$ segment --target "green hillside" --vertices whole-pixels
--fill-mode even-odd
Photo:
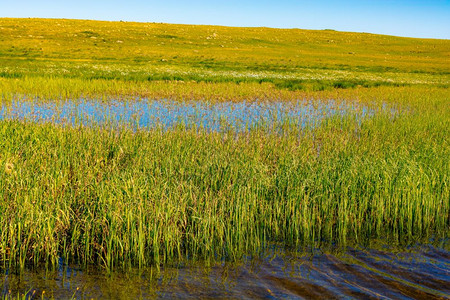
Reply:
[[[294,90],[318,90],[332,87],[345,88],[360,85],[366,86],[420,84],[433,84],[448,85],[450,77],[450,40],[402,38],[391,36],[323,30],[319,31],[294,29],[248,28],[164,24],[53,19],[17,19],[1,18],[0,23],[0,78],[46,77],[138,81],[155,81],[162,80],[224,82],[271,82],[278,88]],[[132,93],[133,86],[124,89]]]

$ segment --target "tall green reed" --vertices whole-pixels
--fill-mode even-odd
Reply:
[[[159,129],[131,131],[125,129],[116,131],[100,127],[59,127],[52,124],[38,124],[16,121],[0,121],[0,163],[15,165],[10,175],[3,171],[0,178],[0,257],[3,267],[23,267],[28,264],[57,264],[60,258],[67,262],[100,265],[109,269],[170,263],[182,259],[196,260],[225,259],[236,260],[274,244],[290,247],[326,244],[344,245],[380,237],[399,242],[412,242],[418,239],[446,237],[449,226],[449,181],[448,108],[438,111],[432,106],[413,106],[410,110],[399,114],[384,112],[359,120],[352,115],[331,118],[314,128],[300,128],[286,125],[284,134],[269,133],[262,128],[244,132],[212,133],[182,126],[166,131]]]

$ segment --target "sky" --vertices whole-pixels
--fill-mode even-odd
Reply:
[[[367,32],[400,36],[450,39],[450,0],[430,0],[426,1],[406,0],[357,0],[345,1],[313,0],[309,1],[279,0],[227,0],[217,1],[195,0],[183,1],[175,0],[155,1],[133,0],[120,1],[116,0],[58,0],[25,0],[0,0],[0,17],[22,17],[59,18],[86,19],[120,21],[157,22],[184,24],[198,24],[253,27],[299,28],[304,29],[332,29],[342,31]]]

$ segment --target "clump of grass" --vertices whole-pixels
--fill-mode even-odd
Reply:
[[[396,82],[386,81],[376,81],[347,79],[329,80],[298,80],[294,79],[292,80],[274,80],[274,84],[277,88],[281,88],[286,89],[293,91],[299,90],[312,91],[320,91],[336,89],[345,89],[361,87],[368,88],[383,86],[405,86],[409,84]]]
[[[10,291],[7,293],[2,295],[1,298],[3,300],[25,300],[30,299],[34,297],[36,297],[36,292],[34,289],[32,292],[30,291],[23,293],[12,294]],[[42,295],[42,299],[44,299],[44,295]]]
[[[14,165],[11,163],[6,163],[5,166],[5,174],[10,175],[12,174],[14,169]]]

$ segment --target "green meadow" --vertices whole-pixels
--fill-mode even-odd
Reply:
[[[81,99],[133,101],[139,98],[205,101],[209,103],[232,102],[292,101],[305,99],[313,103],[330,100],[367,107],[376,113],[361,116],[356,112],[327,118],[316,126],[301,127],[282,123],[283,134],[275,134],[262,126],[246,131],[211,132],[182,125],[166,130],[160,128],[111,130],[103,126],[61,126],[54,122],[40,123],[8,118],[0,120],[0,268],[23,268],[27,266],[56,266],[61,258],[64,262],[99,266],[108,270],[169,264],[184,261],[238,260],[274,245],[289,248],[339,247],[382,239],[391,244],[427,243],[448,238],[450,206],[450,63],[450,40],[404,38],[361,33],[291,29],[246,28],[52,19],[18,19],[0,18],[0,100],[5,108],[17,99],[31,99],[45,103]]]

